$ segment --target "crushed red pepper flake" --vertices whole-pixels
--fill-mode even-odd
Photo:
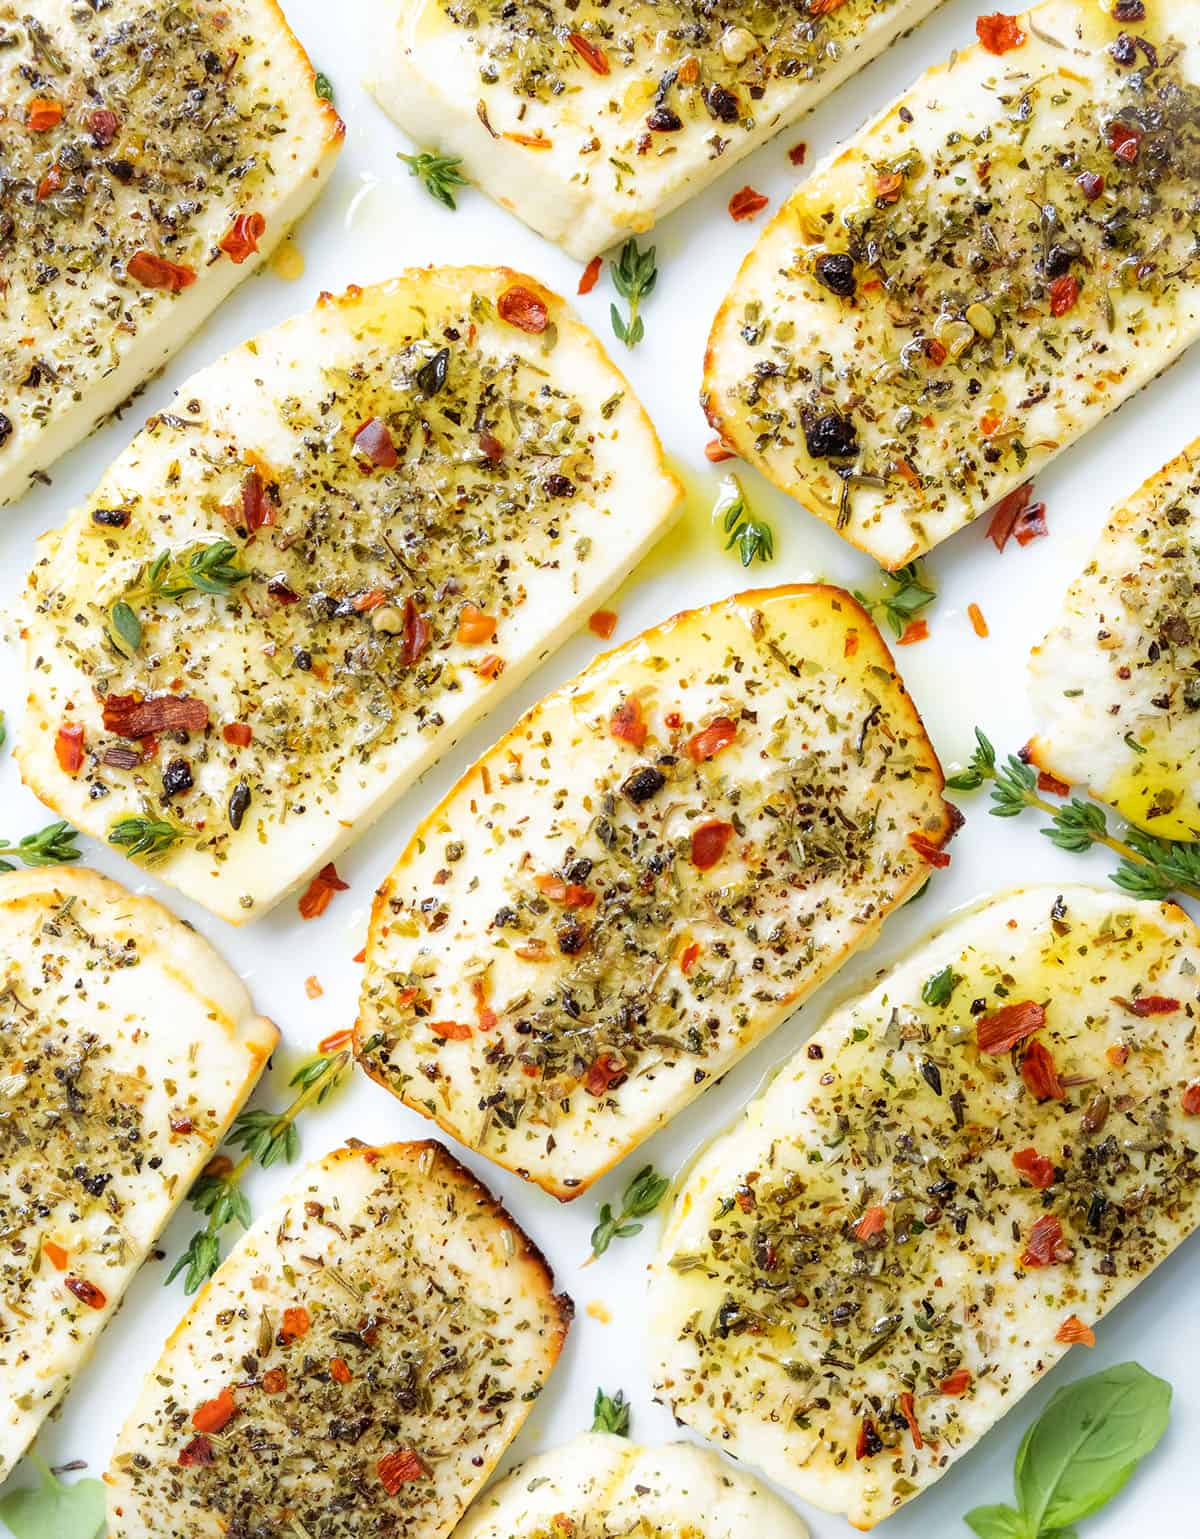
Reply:
[[[976,1023],[976,1042],[980,1051],[992,1055],[1000,1055],[1008,1052],[1045,1025],[1046,1012],[1042,1004],[1032,1001],[1021,1001],[1005,1005],[991,1013],[978,1017]]]
[[[753,218],[769,205],[770,198],[747,184],[733,195],[729,201],[728,210],[733,221],[742,222]]]
[[[1021,1256],[1021,1264],[1029,1269],[1063,1264],[1073,1258],[1074,1250],[1065,1240],[1061,1223],[1058,1217],[1052,1214],[1044,1214],[1034,1223]]]
[[[1060,1344],[1069,1345],[1079,1344],[1092,1348],[1096,1343],[1095,1331],[1076,1315],[1072,1313],[1061,1323],[1055,1335],[1055,1341]]]
[[[718,820],[709,820],[694,828],[691,835],[691,863],[697,870],[709,870],[722,859],[735,832],[733,824]]]
[[[1061,1101],[1065,1099],[1065,1091],[1052,1054],[1041,1040],[1033,1040],[1026,1049],[1021,1059],[1021,1078],[1032,1096],[1040,1103],[1048,1100]]]
[[[219,242],[219,248],[237,265],[241,265],[259,250],[259,243],[266,231],[266,219],[260,212],[253,211],[238,214]]]
[[[1001,55],[1021,46],[1027,41],[1027,34],[1021,29],[1015,16],[1002,13],[994,13],[976,18],[975,24],[977,37],[982,47],[991,54]]]
[[[1024,1179],[1034,1190],[1045,1190],[1055,1183],[1055,1168],[1052,1160],[1038,1152],[1032,1145],[1012,1153],[1012,1164]]]
[[[318,917],[324,913],[337,892],[348,890],[348,884],[341,880],[333,863],[329,862],[311,879],[307,888],[298,901],[298,910],[302,918],[306,920]]]
[[[129,259],[126,265],[127,274],[145,287],[177,293],[195,283],[197,275],[193,269],[185,265],[174,263],[145,249],[139,249]]]
[[[104,729],[126,739],[139,740],[159,733],[177,731],[196,732],[208,727],[209,709],[206,703],[194,697],[169,694],[158,695],[139,701],[134,696],[109,693],[102,700],[102,721]]]
[[[584,296],[590,293],[596,286],[602,269],[603,261],[600,256],[595,256],[589,262],[580,278],[577,289],[578,295]]]
[[[543,300],[524,286],[514,285],[501,294],[497,303],[498,314],[507,323],[527,333],[537,335],[545,331],[549,320],[547,307]]]

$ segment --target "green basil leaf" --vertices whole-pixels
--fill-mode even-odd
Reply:
[[[1031,1531],[1057,1530],[1081,1520],[1100,1508],[1128,1481],[1138,1463],[1153,1449],[1166,1429],[1171,1396],[1171,1386],[1134,1363],[1124,1363],[1079,1380],[1060,1389],[1024,1437],[1016,1459],[1015,1482],[1020,1509]]]
[[[1038,1539],[1035,1531],[1027,1527],[1024,1518],[1011,1507],[1000,1504],[974,1508],[965,1515],[965,1522],[980,1539]]]
[[[16,1539],[95,1539],[106,1521],[106,1492],[102,1481],[87,1478],[68,1486],[63,1484],[36,1455],[30,1455],[30,1461],[39,1473],[39,1485],[12,1491],[0,1498],[0,1517]]]

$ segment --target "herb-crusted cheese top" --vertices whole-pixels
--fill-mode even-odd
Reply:
[[[836,1012],[730,1133],[715,1141],[688,1177],[665,1228],[650,1293],[656,1388],[683,1420],[806,1498],[870,1527],[934,1481],[1193,1229],[1200,1218],[1200,1055],[1194,1038],[1200,1007],[1200,935],[1173,905],[1135,904],[1113,892],[1033,888],[990,901],[949,925],[855,1002]]]
[[[308,1170],[239,1243],[168,1343],[119,1437],[110,1472],[109,1531],[113,1539],[191,1539],[211,1533],[241,1539],[293,1539],[298,1530],[321,1539],[357,1539],[368,1532],[396,1539],[443,1539],[525,1419],[557,1358],[570,1316],[570,1301],[553,1295],[550,1272],[513,1221],[440,1145],[429,1143],[338,1151]]]
[[[443,269],[344,296],[244,347],[183,386],[176,411],[153,419],[46,550],[31,578],[28,652],[33,704],[21,745],[27,779],[79,826],[103,837],[126,817],[149,815],[176,825],[163,875],[234,921],[271,902],[405,785],[587,613],[667,526],[679,488],[662,467],[656,435],[623,380],[562,304],[531,281],[497,269]],[[54,745],[63,726],[83,732],[80,766],[64,769]]]
[[[476,181],[544,233],[585,259],[628,232],[641,230],[813,105],[934,7],[938,0],[791,0],[783,5],[760,0],[616,0],[612,3],[526,0],[392,0],[400,14],[398,50],[381,56],[373,88],[387,109],[418,137],[464,155]]]
[[[1093,0],[1049,0],[1020,21],[1020,43],[999,54],[977,45],[934,70],[800,187],[747,260],[713,327],[705,388],[709,415],[725,438],[806,506],[889,567],[897,568],[951,533],[1021,482],[1163,368],[1200,329],[1200,271],[1196,256],[1200,179],[1200,3],[1148,6],[1146,20],[1122,25]]]
[[[27,1446],[75,1376],[162,1228],[225,1133],[276,1041],[273,1026],[252,1015],[245,990],[202,941],[155,905],[88,871],[61,870],[0,874],[0,1329],[0,1480]]]
[[[179,0],[167,10],[146,0],[113,0],[103,5],[70,4],[67,0],[29,0],[0,14],[0,242],[5,276],[0,318],[0,502],[22,492],[26,474],[61,450],[66,417],[75,413],[74,439],[108,406],[115,373],[127,390],[161,361],[202,318],[193,285],[216,292],[201,302],[206,309],[230,289],[258,248],[272,245],[317,189],[312,172],[341,133],[335,113],[315,97],[307,61],[268,0]],[[127,377],[122,365],[141,356],[135,376]]]
[[[712,1453],[683,1443],[656,1447],[639,1446],[615,1435],[592,1433],[528,1461],[476,1500],[454,1539],[751,1539],[807,1539],[807,1528],[796,1514],[744,1472],[729,1466]]]
[[[576,1194],[728,1068],[865,939],[927,873],[926,859],[952,830],[939,767],[878,635],[863,611],[839,589],[799,587],[748,593],[679,617],[606,656],[534,710],[476,766],[420,828],[378,896],[370,930],[358,1028],[361,1060],[375,1078],[468,1144],[567,1198]]]
[[[1032,692],[1041,728],[1031,747],[1037,762],[1067,781],[1083,783],[1149,832],[1174,841],[1200,839],[1200,446],[1197,442],[1157,474],[1114,513],[1089,564],[1067,591],[1062,619],[1035,650],[1031,664]]]

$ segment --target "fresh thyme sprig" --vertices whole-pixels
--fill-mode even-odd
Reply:
[[[583,1265],[589,1265],[607,1250],[613,1239],[631,1237],[641,1232],[644,1226],[636,1220],[647,1216],[656,1209],[670,1186],[670,1179],[656,1173],[651,1165],[646,1165],[633,1177],[623,1193],[620,1212],[614,1217],[610,1204],[606,1203],[600,1207],[599,1222],[591,1233],[591,1253]]]
[[[110,606],[107,629],[109,638],[117,649],[129,657],[137,652],[142,642],[142,624],[138,611],[139,604],[155,600],[177,600],[194,591],[225,597],[251,574],[236,564],[238,549],[230,541],[218,540],[206,545],[194,545],[177,554],[169,550],[162,551],[141,571],[122,596]]]
[[[612,1398],[601,1388],[597,1388],[593,1406],[593,1421],[590,1431],[607,1433],[628,1438],[630,1429],[631,1407],[625,1399],[623,1390],[618,1390]]]
[[[726,551],[737,545],[742,566],[749,567],[756,558],[766,563],[774,557],[774,536],[770,525],[754,516],[739,478],[732,474],[723,481],[713,513],[714,521],[719,520],[723,531],[728,537],[725,547]]]
[[[335,91],[330,77],[322,71],[317,71],[314,76],[314,93],[318,99],[326,100],[332,103],[334,99]]]
[[[656,247],[650,247],[644,253],[640,250],[635,239],[631,238],[623,244],[617,263],[609,264],[613,282],[618,294],[627,300],[629,305],[628,321],[622,317],[615,302],[610,307],[611,324],[615,335],[631,349],[643,339],[645,333],[644,322],[640,312],[640,302],[652,293],[657,283]]]
[[[443,155],[430,152],[420,152],[413,154],[399,154],[398,158],[409,166],[411,175],[419,178],[431,196],[444,206],[453,211],[457,206],[452,188],[468,186],[468,180],[460,173],[461,157]]]
[[[14,844],[6,839],[0,839],[0,871],[7,872],[15,870],[17,861],[29,867],[44,867],[72,862],[80,859],[80,852],[74,842],[79,836],[76,830],[65,821],[57,821],[23,837]]]
[[[922,572],[920,563],[912,562],[893,572],[880,568],[882,578],[893,586],[881,597],[874,600],[856,589],[855,598],[873,615],[880,611],[895,637],[901,637],[912,620],[935,600],[938,591],[928,585],[926,574]]]
[[[177,822],[148,815],[130,815],[115,822],[109,830],[107,840],[109,844],[122,848],[130,859],[145,858],[148,863],[160,858],[180,841],[196,837],[193,832]]]
[[[993,745],[979,728],[975,729],[976,747],[966,767],[946,781],[947,790],[970,791],[990,782],[991,815],[1006,818],[1017,816],[1033,807],[1049,816],[1051,825],[1040,830],[1058,849],[1078,854],[1100,844],[1121,857],[1116,870],[1109,874],[1114,885],[1134,897],[1161,901],[1177,893],[1200,900],[1200,844],[1162,840],[1132,826],[1126,826],[1118,837],[1111,832],[1105,810],[1095,803],[1074,798],[1062,805],[1055,805],[1038,794],[1038,770],[1012,754],[1000,763]]]
[[[221,1265],[221,1231],[234,1222],[247,1229],[252,1218],[249,1203],[239,1184],[254,1163],[268,1169],[280,1160],[291,1162],[298,1156],[300,1147],[296,1120],[306,1107],[322,1103],[336,1086],[353,1056],[349,1049],[309,1060],[289,1079],[289,1086],[300,1092],[282,1114],[261,1109],[245,1110],[234,1120],[227,1142],[245,1151],[235,1165],[226,1155],[215,1158],[193,1185],[188,1197],[192,1206],[209,1220],[204,1228],[196,1232],[164,1281],[169,1285],[182,1271],[186,1294],[194,1293]]]

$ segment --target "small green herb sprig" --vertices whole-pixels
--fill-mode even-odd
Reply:
[[[329,76],[321,71],[317,71],[314,76],[314,93],[318,99],[333,102],[335,94],[334,87]]]
[[[148,865],[160,859],[178,843],[195,837],[195,833],[178,822],[149,815],[130,815],[115,822],[108,831],[107,843],[122,849],[130,859],[143,859]]]
[[[15,844],[6,839],[0,839],[0,872],[15,871],[18,862],[28,867],[35,868],[69,863],[80,859],[80,852],[74,841],[79,837],[78,832],[65,821],[57,821],[19,839]]]
[[[1132,1362],[1113,1366],[1061,1388],[1026,1433],[1014,1462],[1015,1507],[996,1505],[978,1507],[965,1514],[965,1521],[980,1539],[1074,1539],[1073,1525],[1098,1511],[1127,1483],[1140,1461],[1155,1447],[1167,1427],[1172,1387]]]
[[[722,483],[712,516],[728,537],[725,550],[737,547],[742,566],[748,568],[756,558],[765,563],[774,558],[774,534],[769,524],[754,516],[739,478],[731,473]]]
[[[593,1406],[593,1422],[589,1431],[607,1433],[627,1438],[630,1430],[631,1407],[625,1399],[623,1390],[619,1390],[611,1397],[601,1388],[597,1388]]]
[[[398,158],[409,166],[410,174],[420,179],[430,196],[447,208],[453,211],[457,206],[453,189],[467,186],[469,181],[460,173],[461,157],[443,155],[430,152],[419,152],[412,154],[399,154]]]
[[[966,767],[946,781],[947,790],[970,791],[989,783],[993,817],[1012,818],[1031,808],[1044,812],[1052,821],[1039,831],[1061,850],[1080,854],[1095,845],[1105,846],[1120,857],[1116,870],[1109,874],[1113,884],[1134,898],[1164,901],[1174,893],[1200,899],[1200,843],[1173,842],[1160,839],[1132,826],[1126,826],[1119,837],[1111,832],[1104,809],[1097,804],[1077,798],[1057,807],[1039,794],[1037,769],[1011,754],[1001,763],[993,745],[979,728],[975,729],[976,747]]]
[[[192,546],[177,554],[168,550],[160,552],[138,575],[109,611],[107,630],[110,641],[124,655],[133,656],[141,646],[143,624],[138,611],[139,604],[160,600],[175,601],[194,591],[224,597],[251,574],[237,564],[238,549],[230,541],[218,540],[206,545]]]
[[[948,965],[938,972],[930,976],[923,985],[921,995],[923,1002],[934,1008],[945,1007],[949,1002],[962,979],[962,975],[954,971],[952,967]]]
[[[185,1292],[191,1295],[214,1274],[222,1262],[222,1230],[235,1223],[246,1229],[251,1223],[250,1203],[241,1188],[243,1177],[254,1164],[268,1169],[280,1161],[293,1162],[301,1150],[296,1120],[306,1108],[322,1104],[335,1089],[353,1056],[348,1048],[335,1054],[315,1056],[300,1067],[287,1083],[300,1092],[281,1114],[262,1109],[244,1109],[234,1121],[227,1142],[244,1153],[236,1163],[220,1155],[195,1182],[188,1196],[192,1206],[208,1220],[204,1228],[195,1233],[165,1279],[167,1286],[183,1272]]]
[[[910,622],[937,598],[937,590],[930,586],[919,562],[912,562],[893,572],[881,567],[880,575],[890,586],[881,597],[873,599],[856,589],[855,596],[859,603],[873,615],[880,613],[896,638],[901,637]]]
[[[599,1222],[591,1233],[591,1253],[583,1265],[589,1265],[606,1252],[614,1238],[627,1238],[640,1234],[644,1226],[639,1220],[651,1214],[660,1204],[670,1185],[670,1179],[655,1172],[651,1165],[645,1165],[631,1180],[623,1193],[620,1211],[614,1216],[610,1204],[606,1203],[600,1207]]]
[[[610,264],[612,279],[618,294],[628,302],[629,312],[628,319],[623,318],[614,302],[610,307],[611,324],[616,337],[632,349],[644,338],[645,330],[643,318],[640,312],[641,302],[653,292],[657,283],[656,246],[641,252],[635,239],[629,238],[622,247],[617,262]]]
[[[66,1485],[34,1451],[26,1455],[39,1477],[37,1486],[8,1489],[0,1499],[0,1518],[16,1539],[95,1539],[105,1524],[107,1500],[103,1481],[89,1478]]]

